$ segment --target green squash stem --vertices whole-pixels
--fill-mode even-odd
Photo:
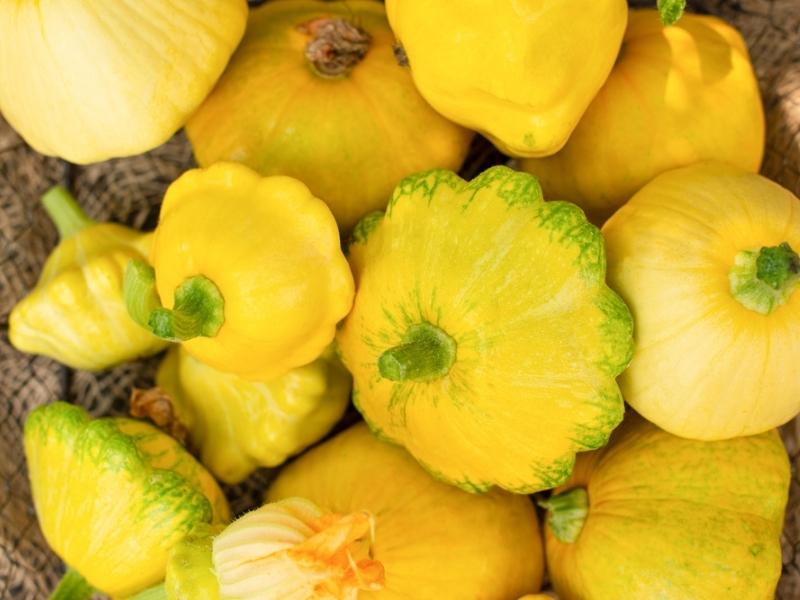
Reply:
[[[123,295],[129,314],[135,321],[158,337],[171,341],[184,341],[197,337],[215,337],[224,322],[224,299],[218,288],[211,280],[201,275],[189,277],[175,289],[174,307],[170,309],[163,307],[157,294],[154,269],[142,260],[131,260],[126,269],[123,286]]]
[[[447,374],[455,361],[457,344],[449,335],[439,328],[429,323],[425,322],[410,326],[403,339],[403,343],[383,352],[378,360],[378,368],[382,377],[396,382],[413,381],[428,381],[440,378]]]
[[[62,240],[66,239],[87,227],[96,224],[85,213],[70,192],[62,186],[58,185],[51,188],[42,196],[41,201],[46,211],[55,225]]]
[[[91,598],[94,592],[92,586],[76,571],[71,568],[68,568],[57,586],[50,596],[50,600],[87,600]]]
[[[657,0],[657,6],[661,20],[664,25],[672,25],[680,19],[683,14],[686,7],[686,0]]]
[[[165,585],[163,583],[147,589],[131,597],[129,600],[168,600],[169,597],[166,591]]]
[[[800,282],[800,257],[786,241],[776,246],[763,247],[759,250],[748,250],[740,252],[735,258],[733,266],[729,274],[730,292],[744,307],[766,316],[787,302]]]
[[[583,488],[575,488],[568,491],[552,496],[546,500],[537,501],[540,506],[548,511],[547,522],[553,533],[558,540],[565,543],[574,543],[578,538],[585,522],[589,506],[587,491]]]

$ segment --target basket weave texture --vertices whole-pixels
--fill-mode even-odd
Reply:
[[[68,186],[92,218],[119,222],[143,229],[154,227],[160,200],[168,184],[193,164],[190,147],[181,133],[165,145],[145,155],[78,168],[33,152],[0,117],[0,475],[0,598],[31,599],[45,598],[64,570],[59,560],[48,548],[37,525],[28,484],[21,439],[22,423],[28,412],[39,405],[62,398],[84,406],[95,416],[125,413],[131,388],[151,386],[158,357],[95,374],[68,369],[47,358],[26,356],[14,350],[8,342],[8,316],[12,307],[35,283],[46,256],[57,242],[56,231],[39,205],[39,196],[56,182]],[[693,11],[717,14],[738,27],[746,37],[759,78],[767,115],[767,149],[762,173],[800,195],[800,0],[707,0],[690,2]],[[781,600],[800,599],[800,420],[795,420],[781,429],[793,465],[791,495],[782,539],[784,568],[777,595]],[[263,469],[241,485],[224,488],[237,514],[256,505],[272,473]],[[503,158],[483,141],[477,141],[464,170],[468,177]],[[636,0],[632,4],[655,4]]]

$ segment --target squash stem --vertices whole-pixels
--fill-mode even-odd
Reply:
[[[439,328],[426,322],[410,326],[403,339],[403,343],[383,352],[378,360],[378,368],[382,377],[396,382],[411,381],[427,381],[441,378],[447,374],[455,361],[457,344],[449,335]]]
[[[216,285],[209,279],[201,275],[189,277],[175,289],[173,309],[164,308],[157,294],[154,269],[144,261],[132,260],[126,269],[123,286],[123,294],[128,311],[133,320],[152,332],[155,336],[171,341],[184,341],[198,337],[215,337],[224,322],[224,299]]]
[[[71,568],[68,568],[57,586],[50,596],[50,600],[87,600],[91,598],[94,591],[91,585],[87,582],[83,576]]]
[[[315,73],[323,77],[332,78],[345,77],[363,59],[370,47],[371,37],[366,31],[344,19],[320,17],[299,25],[297,29],[311,37],[304,50],[305,57]]]
[[[745,307],[760,314],[767,315],[787,302],[800,282],[800,257],[786,241],[776,246],[764,247],[758,250],[741,251],[735,258],[734,265],[729,274],[730,293]]]
[[[547,522],[555,537],[560,541],[566,543],[573,543],[577,540],[584,525],[588,512],[589,505],[587,492],[584,488],[580,487],[552,496],[548,499],[538,501],[539,506],[548,511]]]
[[[87,216],[70,192],[62,186],[56,185],[43,194],[41,201],[46,211],[58,230],[60,238],[63,240],[68,238],[85,228],[95,223]]]
[[[680,19],[683,14],[686,7],[686,0],[657,0],[657,6],[662,23],[667,26],[672,25]]]

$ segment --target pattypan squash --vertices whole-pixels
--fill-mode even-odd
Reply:
[[[234,522],[213,539],[204,559],[199,541],[190,560],[168,573],[166,590],[169,600],[189,600],[173,591],[198,581],[199,573],[208,574],[210,561],[217,580],[198,591],[193,598],[252,600],[351,600],[357,598],[435,600],[474,598],[505,600],[539,589],[543,570],[541,539],[534,509],[528,498],[497,490],[477,497],[431,479],[404,450],[379,441],[360,423],[304,455],[281,472],[268,492],[269,503]]]
[[[763,177],[718,163],[704,163],[664,173],[647,185],[608,221],[603,230],[607,241],[609,281],[630,305],[637,328],[633,363],[619,381],[627,402],[650,421],[673,434],[696,439],[715,440],[761,433],[784,423],[800,412],[800,263],[800,202],[792,193]]]
[[[363,215],[385,207],[396,182],[408,174],[434,167],[458,169],[465,158],[472,134],[436,113],[417,92],[407,68],[398,65],[393,52],[394,37],[388,25],[383,5],[372,0],[271,2],[252,10],[245,37],[218,85],[186,125],[199,164],[205,166],[221,160],[239,161],[266,175],[289,175],[301,180],[330,207],[341,228],[349,231]]]
[[[0,1],[0,111],[25,140],[40,153],[62,157],[74,163],[86,163],[141,153],[160,145],[175,133],[211,90],[243,34],[247,15],[246,0],[143,0],[120,2],[114,0]]]
[[[623,415],[623,402],[615,379],[631,359],[632,323],[627,307],[605,283],[605,262],[602,236],[575,205],[563,202],[544,202],[536,178],[498,165],[468,183],[446,170],[433,170],[401,180],[385,213],[366,217],[356,229],[348,252],[358,287],[353,309],[337,334],[342,357],[354,378],[354,402],[378,436],[402,445],[434,475],[468,490],[481,491],[496,485],[522,494],[556,486],[569,476],[577,452],[602,446]]]
[[[265,382],[316,359],[333,340],[336,325],[350,310],[353,294],[353,278],[341,249],[338,229],[329,209],[299,181],[285,176],[262,177],[241,164],[219,163],[207,169],[188,170],[169,187],[164,199],[150,254],[151,266],[141,261],[132,262],[126,271],[125,298],[132,318],[161,338],[182,342],[188,352],[212,368]]]
[[[426,0],[386,0],[389,21],[408,59],[415,84],[424,98],[445,117],[485,135],[503,152],[516,156],[548,156],[561,148],[611,71],[623,37],[628,12],[626,0],[520,0],[437,2]]]
[[[226,500],[213,478],[173,439],[146,423],[124,418],[107,418],[92,420],[82,408],[61,401],[35,409],[27,418],[24,427],[24,444],[33,498],[41,529],[50,546],[71,568],[52,598],[63,600],[79,600],[90,597],[92,588],[114,597],[126,597],[164,579],[169,549],[201,523],[225,523],[231,518]]]
[[[156,380],[158,387],[135,397],[140,404],[151,401],[172,403],[175,416],[187,431],[191,447],[196,449],[202,462],[218,478],[228,483],[238,483],[260,466],[276,466],[324,436],[339,419],[349,403],[350,376],[330,349],[310,364],[295,368],[273,380],[260,382],[243,379],[236,375],[215,370],[194,358],[179,346],[174,346],[159,367]]]
[[[663,27],[655,10],[632,10],[620,56],[605,84],[591,104],[564,148],[554,156],[523,160],[520,167],[538,176],[546,194],[578,203],[597,222],[602,222],[644,185],[660,173],[704,160],[720,160],[753,172],[759,171],[764,151],[765,122],[758,84],[743,38],[733,27],[713,16],[687,14],[675,26]]]
[[[42,203],[57,227],[62,240],[48,258],[36,286],[31,293],[14,307],[9,318],[9,337],[12,344],[21,351],[49,356],[70,367],[91,370],[101,370],[123,362],[154,354],[163,349],[167,343],[141,328],[129,316],[122,298],[123,277],[128,261],[146,257],[150,249],[151,236],[117,224],[95,223],[88,218],[68,191],[58,185],[43,196]]]
[[[545,541],[548,571],[560,598],[590,600],[668,598],[672,600],[765,600],[773,596],[782,569],[780,537],[790,482],[790,468],[787,455],[776,430],[754,436],[714,442],[701,442],[675,437],[632,413],[614,433],[610,444],[601,450],[579,456],[572,478],[541,504],[548,509]]]

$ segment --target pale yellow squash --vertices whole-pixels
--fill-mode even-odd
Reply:
[[[608,221],[603,230],[606,240],[609,282],[624,298],[634,314],[635,347],[633,362],[619,380],[625,400],[650,421],[677,435],[708,441],[760,433],[784,423],[800,412],[800,257],[800,201],[787,190],[761,176],[718,163],[705,163],[665,173],[648,184]]]
[[[87,163],[144,152],[162,143],[175,133],[211,90],[244,32],[247,10],[246,0],[5,0],[0,3],[0,112],[31,146],[41,153],[58,156],[76,163]]]

